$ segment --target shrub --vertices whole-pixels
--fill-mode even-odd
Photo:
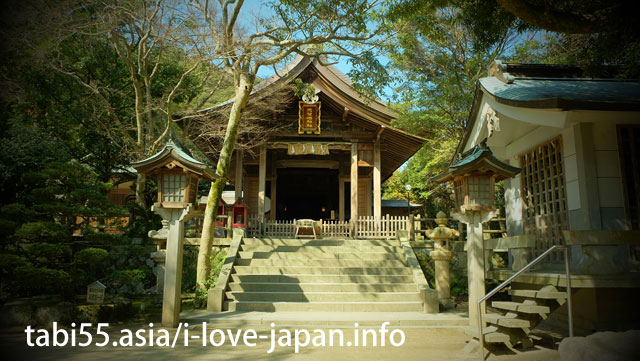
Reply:
[[[101,264],[106,262],[109,255],[107,251],[103,249],[99,248],[87,248],[77,252],[74,257],[77,262],[93,264]]]
[[[29,265],[29,263],[24,257],[13,254],[5,253],[0,254],[0,269],[3,273],[12,274],[16,269],[20,267]]]
[[[50,264],[67,260],[71,258],[72,251],[70,247],[66,245],[62,245],[47,243],[41,243],[39,242],[25,245],[25,249],[27,252],[27,256],[38,261],[40,264]]]
[[[219,277],[220,272],[226,258],[227,250],[226,248],[220,248],[216,254],[211,257],[210,275],[208,281],[208,288],[214,287]]]
[[[129,243],[130,239],[124,235],[116,234],[111,234],[103,232],[85,232],[84,235],[85,240],[94,245],[124,245]]]
[[[63,270],[51,269],[43,267],[35,267],[31,265],[27,265],[16,268],[10,281],[13,287],[20,295],[47,294],[67,294],[71,290],[72,282],[71,276]]]
[[[111,275],[111,279],[115,284],[120,285],[130,283],[134,283],[142,281],[149,275],[149,270],[137,269],[133,269],[131,270],[120,270],[114,271]]]
[[[22,239],[33,241],[40,241],[45,240],[51,242],[58,243],[69,238],[71,234],[67,228],[57,223],[44,221],[42,222],[30,222],[24,224],[16,231],[15,236]]]

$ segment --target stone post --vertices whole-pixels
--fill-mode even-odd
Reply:
[[[464,212],[458,212],[451,214],[455,219],[467,225],[467,240],[465,248],[467,252],[467,266],[468,282],[469,304],[469,317],[470,325],[474,327],[478,327],[477,303],[485,294],[485,280],[484,251],[483,228],[482,224],[493,218],[495,214],[495,210],[483,210],[481,211],[467,210]]]
[[[177,327],[180,319],[181,301],[181,290],[182,272],[184,229],[184,222],[190,219],[198,213],[190,203],[186,208],[170,208],[152,207],[152,210],[168,222],[166,254],[163,292],[162,315],[162,325],[165,327]]]

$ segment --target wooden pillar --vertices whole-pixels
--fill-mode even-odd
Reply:
[[[344,221],[345,219],[345,202],[344,181],[343,174],[339,172],[339,207],[338,212],[340,221]]]
[[[240,149],[236,149],[236,158],[235,181],[235,201],[242,197],[243,181],[243,161],[244,151]]]
[[[277,176],[276,159],[276,155],[275,151],[272,151],[271,162],[271,186],[270,184],[271,192],[270,217],[271,221],[276,219],[276,194]]]
[[[354,142],[353,141],[351,149],[351,169],[350,176],[351,190],[350,194],[351,204],[351,234],[352,238],[356,238],[357,234],[358,206],[358,143]]]
[[[266,179],[266,175],[267,151],[266,144],[261,144],[259,152],[259,170],[258,209],[258,221],[260,225],[260,229],[262,230],[264,226],[265,201]]]
[[[373,207],[374,218],[376,219],[376,223],[380,222],[381,216],[381,165],[380,144],[379,140],[374,143],[374,157],[373,180],[373,198],[374,202]]]

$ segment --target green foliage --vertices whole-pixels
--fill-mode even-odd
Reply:
[[[30,264],[24,257],[13,254],[7,253],[0,253],[0,268],[3,274],[12,274],[18,267],[26,266]]]
[[[101,232],[88,231],[84,233],[84,237],[87,242],[94,245],[124,245],[129,243],[130,239],[124,235]]]
[[[28,257],[39,264],[54,264],[68,261],[71,257],[72,252],[70,247],[67,245],[62,245],[40,242],[28,244],[24,246],[27,257]]]
[[[312,84],[306,83],[303,82],[302,79],[296,78],[293,83],[292,86],[294,93],[294,95],[301,99],[306,96],[310,98],[314,96],[315,94],[315,88]]]
[[[95,265],[99,264],[103,264],[107,262],[109,254],[106,250],[99,248],[86,248],[75,253],[74,258],[77,262]]]
[[[19,294],[27,295],[42,294],[51,294],[68,293],[72,288],[72,278],[66,271],[58,269],[53,269],[42,267],[37,267],[30,265],[26,265],[15,268],[12,277],[7,279],[14,290]]]
[[[519,61],[544,58],[541,44],[533,39],[513,36],[530,29],[507,13],[496,11],[486,4],[494,2],[445,0],[429,1],[406,0],[397,2],[391,7],[390,18],[393,24],[394,36],[388,44],[387,50],[390,60],[389,71],[394,78],[395,95],[393,109],[401,115],[392,124],[407,131],[427,138],[426,145],[385,183],[383,199],[406,199],[407,195],[404,186],[409,183],[412,188],[410,196],[412,201],[423,204],[425,213],[432,218],[439,211],[449,212],[453,205],[452,190],[449,185],[439,185],[429,179],[445,170],[452,160],[460,139],[465,130],[473,102],[477,80],[485,75],[488,64],[495,59]],[[481,42],[468,34],[490,29],[491,33],[478,35]],[[494,17],[469,19],[472,14],[489,14]],[[509,29],[498,34],[492,31],[497,27]],[[496,18],[505,21],[495,25]]]
[[[69,239],[71,235],[69,230],[64,226],[51,221],[42,221],[40,222],[32,222],[23,224],[15,233],[15,237],[23,240],[30,241],[45,240],[45,241],[58,243]]]
[[[110,276],[110,278],[115,285],[120,285],[128,283],[133,283],[137,282],[142,281],[149,275],[149,271],[142,269],[134,269],[130,270],[117,270],[113,272]]]
[[[196,291],[196,279],[197,275],[196,273],[198,252],[197,247],[185,247],[183,254],[183,263],[182,286],[182,293],[190,293]]]
[[[211,260],[209,278],[205,282],[206,289],[197,289],[196,292],[195,297],[197,301],[196,305],[202,306],[206,305],[206,301],[208,297],[207,289],[209,289],[215,286],[218,279],[227,254],[228,248],[221,248],[217,249],[214,249],[215,253],[209,256]],[[195,277],[194,280],[194,284],[193,288],[195,288]]]
[[[223,265],[226,258],[227,250],[226,248],[222,248],[211,257],[211,264],[210,273],[208,281],[208,288],[215,287],[217,281],[221,270]]]

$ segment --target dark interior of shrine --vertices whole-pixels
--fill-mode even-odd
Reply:
[[[332,209],[337,219],[339,204],[339,191],[338,170],[307,168],[283,168],[278,170],[276,188],[277,186],[276,219],[280,220],[301,219],[330,219]]]

